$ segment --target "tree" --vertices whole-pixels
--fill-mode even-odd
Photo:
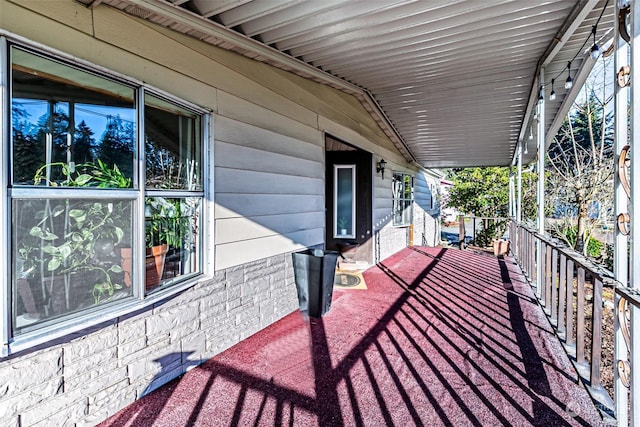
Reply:
[[[29,120],[29,112],[19,104],[14,102],[12,105],[12,140],[13,156],[14,160],[13,165],[13,179],[14,183],[28,183],[32,181],[34,172],[42,163],[41,159],[44,158],[44,147],[39,142],[36,136],[37,132],[37,128]]]
[[[135,144],[135,129],[134,124],[123,119],[118,115],[114,116],[109,116],[107,125],[96,151],[97,157],[109,166],[117,165],[123,174],[128,177],[133,177],[133,156]]]
[[[547,208],[551,210],[555,219],[549,220],[547,226],[552,234],[562,239],[570,246],[586,255],[590,253],[589,246],[594,230],[611,214],[613,202],[613,187],[612,178],[614,173],[612,123],[611,113],[606,114],[606,106],[610,99],[605,97],[604,84],[599,85],[593,80],[584,85],[588,96],[581,102],[575,104],[560,128],[549,148],[546,161],[547,177]]]
[[[449,193],[448,205],[468,214],[480,217],[508,217],[508,190],[510,169],[505,167],[487,167],[485,168],[467,168],[455,171],[448,176],[455,183]]]
[[[483,246],[488,245],[492,239],[502,236],[507,224],[509,196],[509,179],[512,169],[508,167],[486,167],[482,168],[469,168],[452,170],[447,176],[454,184],[449,193],[447,206],[455,208],[469,215],[484,218],[482,230],[476,234],[476,244]],[[535,186],[529,185],[523,185],[523,197],[522,201],[523,217],[535,218],[536,210],[536,203]],[[523,182],[535,182],[536,174],[530,171],[523,171]],[[491,221],[487,218],[503,218],[504,220]]]
[[[83,119],[76,128],[75,133],[73,151],[73,157],[75,162],[79,164],[92,162],[95,160],[94,151],[95,139],[92,137],[94,133],[87,125]]]

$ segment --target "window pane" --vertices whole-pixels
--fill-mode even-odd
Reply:
[[[354,192],[354,166],[350,166],[344,167],[336,166],[336,174],[335,178],[336,182],[336,229],[335,236],[354,237],[354,226],[353,222],[355,205]]]
[[[413,211],[413,178],[411,175],[400,173],[393,173],[392,184],[393,204],[392,208],[393,224],[397,226],[410,225],[412,221]]]
[[[146,189],[176,189],[198,191],[202,190],[201,177],[201,165],[200,116],[189,111],[150,95],[145,95],[145,135],[146,173]]]
[[[145,239],[147,248],[146,267],[146,278],[145,287],[148,291],[177,282],[176,278],[200,271],[198,255],[200,243],[198,236],[201,199],[197,198],[180,198],[150,197],[145,199]]]
[[[132,247],[132,201],[115,200],[41,199],[13,199],[12,204],[12,265],[13,325],[16,334],[31,329],[46,321],[132,295],[130,275],[122,256],[122,249]]]
[[[118,170],[126,179],[130,188],[133,175],[133,163],[136,135],[135,120],[134,89],[124,85],[12,47],[12,67],[11,92],[13,175],[13,185],[52,185],[73,186],[73,180],[69,181],[69,174],[78,169],[93,168],[100,159],[110,170]],[[122,186],[106,182],[101,187]]]

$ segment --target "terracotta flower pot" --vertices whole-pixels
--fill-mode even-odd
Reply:
[[[493,240],[493,247],[494,255],[497,256],[504,255],[508,253],[510,246],[510,242],[505,240]]]
[[[147,291],[157,286],[160,282],[164,273],[165,260],[168,249],[168,245],[164,244],[162,245],[154,246],[150,248],[147,248],[146,263],[146,267],[145,288]]]
[[[124,247],[120,249],[121,262],[121,266],[123,270],[124,276],[124,283],[126,287],[130,287],[132,282],[131,278],[132,270],[132,248],[128,247]]]

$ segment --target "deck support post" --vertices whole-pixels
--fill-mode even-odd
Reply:
[[[629,91],[628,87],[614,84],[614,111],[615,133],[614,140],[616,157],[620,155],[628,141],[628,111]],[[616,226],[614,245],[614,274],[617,281],[626,286],[629,280],[629,266],[628,249],[629,239],[627,234]],[[614,390],[615,416],[620,426],[628,425],[628,391],[614,363]],[[614,210],[616,217],[627,214],[629,210],[629,198],[621,182],[620,173],[628,173],[619,169],[619,162],[615,161],[616,169],[614,176]],[[614,72],[628,65],[629,45],[620,35],[619,21],[615,19],[615,42]],[[627,360],[628,351],[618,316],[614,316],[614,361]],[[622,296],[615,292],[614,307],[618,307]],[[619,14],[618,2],[615,4],[615,17]]]
[[[640,125],[638,121],[640,106],[640,69],[640,4],[636,1],[631,1],[631,51],[630,78],[631,84],[630,88],[631,128],[630,173],[631,179],[630,216],[632,225],[630,235],[631,243],[630,266],[630,287],[637,290],[640,286],[640,269],[637,265],[640,261],[640,227],[633,226],[640,218],[640,192],[635,190],[640,188],[640,156],[636,155],[637,148],[632,145],[640,143]],[[630,317],[630,338],[629,361],[631,368],[630,395],[630,403],[631,411],[630,418],[632,426],[640,426],[640,326],[640,308],[629,303]]]
[[[544,225],[545,218],[544,213],[544,199],[545,185],[544,181],[545,159],[546,148],[545,145],[545,98],[541,96],[537,106],[538,115],[537,126],[537,170],[538,174],[537,189],[537,203],[538,207],[537,226],[538,233],[543,234],[545,230]],[[545,272],[541,270],[543,269],[544,246],[539,240],[537,243],[537,286],[536,293],[539,299],[541,296],[545,281]],[[544,66],[539,71],[539,81],[541,85],[544,80]]]

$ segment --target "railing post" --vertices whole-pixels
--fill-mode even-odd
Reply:
[[[628,361],[629,354],[617,308],[623,301],[616,291],[614,298],[614,306],[618,315],[614,315],[614,389],[615,415],[619,426],[628,426],[629,414],[628,410],[629,396],[629,390],[621,377],[618,367]],[[615,132],[614,136],[615,152],[618,157],[628,143],[629,89],[627,85],[614,84],[614,114]],[[614,272],[616,280],[624,286],[628,285],[629,277],[628,234],[616,227],[615,236],[614,261]],[[614,59],[614,70],[618,71],[629,65],[629,44],[621,36],[620,20],[614,19],[615,34],[614,41],[615,52]],[[622,185],[621,174],[628,171],[617,169],[614,175],[615,216],[624,215],[629,212],[629,201],[631,196]],[[631,9],[633,15],[631,21],[638,23],[636,7],[632,4]],[[615,17],[620,15],[620,3],[615,1]],[[638,55],[633,53],[634,65],[638,65]],[[636,24],[630,33],[636,34],[638,29]],[[639,425],[637,411],[631,411],[636,413],[635,425]],[[632,119],[636,108],[631,104]],[[638,129],[633,118],[630,125]],[[632,396],[632,404],[639,405]],[[620,167],[620,162],[615,160],[614,164]],[[635,387],[640,387],[636,380]],[[625,19],[622,24],[626,26]],[[636,99],[638,93],[636,88]]]
[[[640,7],[638,1],[631,1],[631,62],[630,66],[631,96],[631,142],[635,144],[640,143],[640,125],[637,121],[640,113],[640,76]],[[640,308],[634,306],[630,307],[631,313],[630,317],[631,321],[630,354],[631,378],[630,388],[631,426],[640,426],[640,326]],[[631,207],[630,211],[632,224],[640,222],[640,199],[638,192],[634,189],[640,184],[640,158],[637,154],[637,146],[630,151],[631,159]],[[638,265],[640,261],[640,227],[632,226],[630,235],[631,243],[631,256],[630,260],[631,270],[629,283],[631,287],[637,290],[640,285],[640,269]]]
[[[628,361],[628,351],[620,320],[618,315],[614,315],[614,391],[615,415],[620,426],[628,425],[629,414],[628,409],[629,391],[620,374],[618,366],[621,361]],[[616,84],[614,92],[615,100],[614,107],[615,135],[614,139],[615,145],[615,153],[620,153],[627,143],[628,137],[627,129],[628,111],[628,88]],[[615,232],[614,263],[614,272],[616,280],[626,286],[628,282],[628,270],[629,262],[627,249],[628,245],[628,236],[616,227]],[[620,173],[627,173],[616,169],[615,180],[615,216],[628,213],[629,209],[629,199],[620,179]],[[614,20],[616,35],[614,39],[616,50],[614,58],[614,70],[618,70],[622,67],[628,65],[628,43],[619,35],[618,20]],[[614,313],[618,314],[618,308],[621,303],[621,296],[616,292],[614,296]],[[619,13],[619,9],[616,1],[616,17]],[[614,162],[618,166],[620,162]]]
[[[538,174],[537,191],[537,203],[538,207],[537,226],[537,230],[540,235],[544,235],[545,229],[545,217],[544,213],[545,199],[544,195],[545,189],[545,184],[544,180],[545,176],[546,136],[545,101],[543,96],[538,103],[537,107],[538,111],[537,136],[537,170]],[[538,285],[537,293],[539,300],[541,297],[541,292],[543,292],[544,280],[544,274],[542,258],[544,257],[544,245],[538,244],[538,250],[537,287]],[[541,67],[539,73],[539,82],[545,82],[544,78],[545,72],[544,67]]]

